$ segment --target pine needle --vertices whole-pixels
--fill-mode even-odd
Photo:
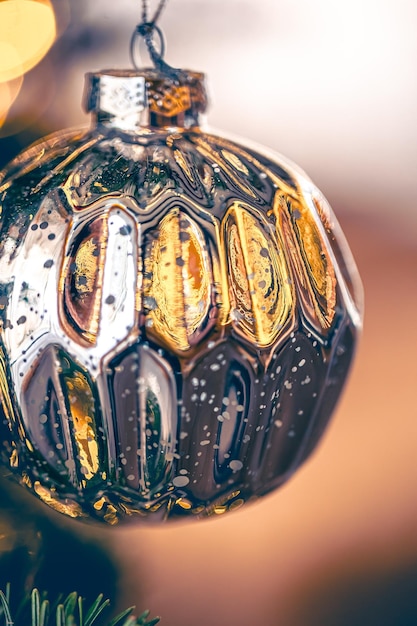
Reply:
[[[110,601],[100,594],[86,612],[84,606],[84,600],[75,592],[70,593],[65,599],[59,598],[54,608],[50,610],[50,604],[45,593],[41,595],[37,589],[33,589],[30,595],[23,598],[17,611],[17,621],[13,621],[10,603],[10,585],[7,584],[5,593],[0,589],[0,626],[29,626],[29,620],[31,616],[30,626],[154,626],[159,622],[159,618],[148,620],[150,612],[145,610],[139,617],[133,616],[134,607],[128,608],[110,621],[102,622],[103,612],[110,606]]]
[[[3,609],[5,620],[5,622],[6,626],[13,626],[14,623],[11,616],[9,605],[9,603],[6,596],[3,591],[0,590],[0,598]]]

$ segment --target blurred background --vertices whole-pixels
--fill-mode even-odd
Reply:
[[[59,550],[71,537],[74,546],[65,557],[73,563],[63,584],[76,589],[80,571],[86,572],[83,590],[102,583],[122,606],[133,603],[163,617],[166,626],[250,626],[257,623],[267,626],[415,626],[417,622],[417,403],[415,393],[417,374],[417,213],[414,202],[417,195],[417,5],[415,0],[352,0],[348,3],[320,0],[170,0],[160,22],[168,43],[167,60],[173,65],[207,72],[210,97],[209,125],[269,146],[302,166],[330,200],[347,236],[360,269],[366,292],[365,329],[352,376],[333,420],[317,452],[286,486],[260,503],[220,519],[187,525],[100,531],[77,526],[36,507],[32,526],[46,528],[55,545],[44,565],[43,585],[63,557]],[[129,66],[128,47],[133,28],[140,19],[140,3],[135,0],[3,0],[0,4],[0,167],[37,137],[70,126],[89,123],[80,106],[85,72],[97,69]],[[96,555],[105,547],[106,568]]]

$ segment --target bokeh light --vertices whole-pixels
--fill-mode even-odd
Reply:
[[[37,64],[45,55],[55,40],[56,34],[56,25],[54,11],[49,1],[27,0],[3,0],[0,4],[0,84],[14,79],[25,73]]]
[[[23,77],[21,76],[11,81],[5,82],[0,82],[0,128],[2,127],[7,117],[10,108],[16,99],[20,91],[21,87],[23,83]],[[2,53],[0,44],[0,59]]]

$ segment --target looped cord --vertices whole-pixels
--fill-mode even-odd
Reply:
[[[146,23],[150,23],[155,24],[158,20],[168,1],[169,0],[160,0],[159,4],[151,21],[148,18],[148,0],[142,0],[142,24]]]
[[[149,54],[155,68],[163,74],[175,80],[180,78],[182,71],[171,66],[165,62],[163,58],[165,53],[165,41],[162,31],[156,23],[160,16],[168,0],[161,0],[157,8],[152,20],[148,21],[148,7],[147,0],[142,0],[142,22],[136,26],[131,38],[130,47],[130,54],[132,65],[139,70],[141,66],[136,63],[135,52],[138,44],[142,38],[146,45]],[[159,53],[155,44],[155,34],[159,41]]]

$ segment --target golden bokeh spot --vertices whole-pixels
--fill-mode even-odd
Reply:
[[[12,80],[22,75],[35,66],[45,55],[54,42],[56,35],[56,25],[54,11],[50,2],[45,0],[3,0],[0,5],[0,83]]]

